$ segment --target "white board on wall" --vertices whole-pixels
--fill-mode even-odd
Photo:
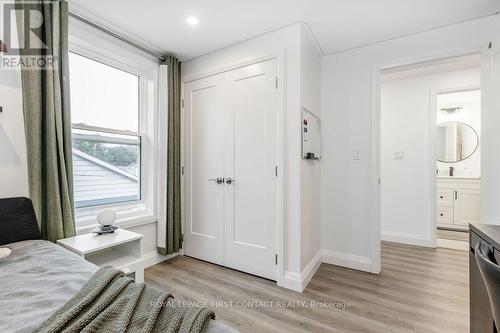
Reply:
[[[321,158],[321,122],[320,118],[315,115],[304,107],[302,109],[302,158],[307,159],[316,160]]]

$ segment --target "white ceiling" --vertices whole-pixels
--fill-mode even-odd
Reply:
[[[333,53],[458,22],[492,14],[500,10],[500,1],[496,0],[141,0],[70,0],[70,9],[103,25],[145,42],[149,46],[161,52],[174,54],[184,61],[233,44],[266,32],[300,21],[307,23],[325,54]],[[191,15],[196,16],[200,23],[195,28],[186,24],[186,18]]]

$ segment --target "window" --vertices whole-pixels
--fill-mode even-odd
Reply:
[[[122,70],[74,53],[70,53],[70,81],[73,151],[73,165],[74,197],[76,209],[138,201],[141,200],[142,141],[143,135],[140,131],[140,77]]]

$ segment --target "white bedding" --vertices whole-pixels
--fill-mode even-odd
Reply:
[[[47,241],[36,240],[13,243],[6,246],[13,250],[9,257],[0,260],[0,332],[30,332],[37,327],[46,319],[80,290],[97,269],[96,266],[84,260],[75,254]],[[210,321],[208,332],[220,332],[229,333],[235,331],[216,321]]]

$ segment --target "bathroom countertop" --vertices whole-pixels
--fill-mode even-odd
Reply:
[[[467,180],[479,180],[482,178],[480,177],[475,177],[457,176],[437,176],[438,179],[450,179]]]

